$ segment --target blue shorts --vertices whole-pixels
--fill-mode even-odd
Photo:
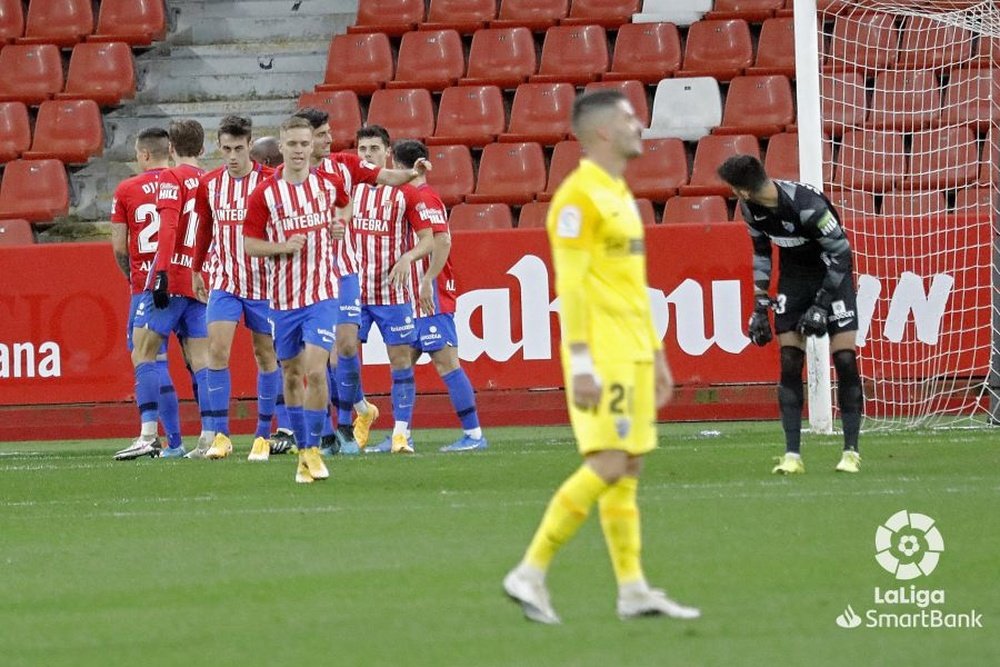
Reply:
[[[152,292],[144,292],[141,296],[135,315],[134,327],[153,330],[166,339],[172,331],[180,338],[207,338],[207,324],[205,314],[206,306],[198,300],[182,296],[171,295],[167,308],[158,309],[154,306]]]
[[[354,273],[339,277],[339,312],[337,324],[354,324],[360,326],[361,320],[360,280],[358,274]]]
[[[270,320],[277,358],[282,361],[296,357],[303,349],[305,344],[311,344],[329,351],[333,348],[335,341],[334,329],[337,319],[338,303],[337,299],[328,299],[300,308],[288,310],[270,310]]]
[[[144,293],[140,293],[131,295],[126,336],[127,348],[130,353],[134,348],[132,339],[133,329],[135,325],[135,315],[140,301]],[[162,355],[167,353],[168,341],[165,336],[158,355]]]
[[[367,342],[368,334],[373,323],[378,326],[384,341],[388,345],[412,345],[416,338],[412,304],[399,304],[397,305],[362,305],[361,310],[361,321],[359,327],[359,341]]]
[[[253,332],[271,335],[271,330],[269,321],[270,305],[268,300],[245,299],[223,290],[214,289],[210,292],[207,308],[207,319],[208,323],[220,321],[233,322],[239,322],[242,316],[247,327]]]
[[[432,353],[447,347],[458,347],[458,338],[453,313],[443,313],[416,319],[416,339],[412,344],[415,349],[423,353]]]

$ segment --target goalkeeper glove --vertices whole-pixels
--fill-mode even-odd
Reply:
[[[798,325],[799,332],[807,336],[822,336],[827,334],[827,326],[830,298],[826,291],[821,289],[817,294],[813,304],[803,315],[800,319]]]
[[[755,297],[755,304],[754,311],[748,323],[748,335],[752,343],[758,346],[764,346],[772,340],[773,336],[769,318],[769,311],[772,306],[772,300],[765,294],[760,294]]]
[[[153,301],[156,308],[161,309],[165,309],[169,305],[168,280],[166,271],[158,271],[155,276],[152,291]]]

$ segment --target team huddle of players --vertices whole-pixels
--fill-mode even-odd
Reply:
[[[330,153],[331,137],[327,113],[303,108],[282,124],[273,168],[251,158],[252,149],[274,148],[275,141],[253,144],[250,118],[231,114],[220,121],[217,138],[223,165],[207,173],[198,163],[204,149],[204,129],[194,120],[171,121],[168,129],[148,128],[139,134],[134,148],[141,173],[122,182],[116,190],[112,216],[112,239],[117,262],[130,281],[132,296],[127,333],[134,366],[141,435],[114,456],[121,461],[147,456],[220,459],[233,452],[229,423],[231,351],[238,322],[250,329],[258,375],[258,421],[248,460],[265,462],[271,454],[298,450],[296,481],[306,483],[328,477],[321,453],[414,452],[410,428],[415,395],[413,365],[426,352],[446,385],[464,434],[444,451],[470,451],[488,447],[479,425],[473,387],[459,363],[454,315],[456,296],[446,209],[426,180],[428,149],[418,141],[402,140],[393,145],[385,128],[370,126],[358,131],[357,152]],[[370,430],[380,411],[363,394],[358,350],[374,323],[385,341],[392,373],[393,430],[382,443],[369,445]],[[177,397],[166,363],[166,342],[172,332],[180,341],[200,409],[202,432],[190,452],[182,444]],[[164,447],[157,434],[160,422],[168,439]]]

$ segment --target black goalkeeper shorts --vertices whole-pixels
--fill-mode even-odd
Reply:
[[[797,330],[800,319],[813,304],[816,294],[822,286],[823,275],[797,275],[793,272],[779,273],[778,290],[775,308],[775,330],[777,334]],[[846,276],[833,297],[828,315],[827,330],[830,336],[847,331],[858,331],[858,322],[856,293],[852,276]]]

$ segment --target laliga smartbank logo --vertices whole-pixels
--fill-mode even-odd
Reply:
[[[873,604],[879,606],[856,612],[850,603],[836,619],[836,624],[844,629],[865,628],[982,628],[982,615],[973,609],[963,612],[946,611],[942,608],[946,601],[946,590],[920,587],[915,584],[893,588],[874,587]],[[875,535],[875,561],[898,581],[906,581],[929,576],[936,568],[945,547],[944,539],[934,519],[924,514],[900,510],[877,527]]]

